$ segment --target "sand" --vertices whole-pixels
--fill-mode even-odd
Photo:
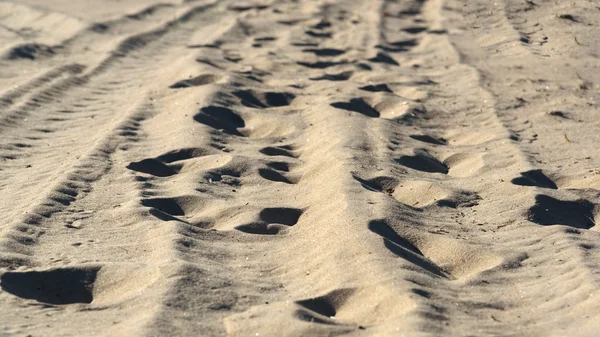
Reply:
[[[0,336],[597,336],[600,328],[600,234],[596,225],[600,192],[599,124],[600,6],[594,1],[319,0],[226,1],[158,0],[12,0],[0,4]]]

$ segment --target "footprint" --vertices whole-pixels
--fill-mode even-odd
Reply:
[[[549,178],[543,174],[542,170],[538,169],[536,170],[532,170],[524,172],[521,172],[521,176],[513,179],[511,182],[516,185],[525,186],[534,186],[542,188],[558,189],[557,185]]]
[[[236,229],[240,231],[253,234],[272,235],[277,234],[285,230],[289,227],[296,225],[304,211],[303,209],[293,208],[277,207],[275,208],[264,208],[259,214],[259,220],[253,223],[237,226]]]
[[[263,108],[276,107],[289,106],[296,96],[294,94],[285,92],[272,92],[258,93],[252,90],[238,90],[231,93],[239,98],[244,106],[252,108]]]
[[[172,216],[182,216],[186,214],[180,204],[175,199],[169,198],[156,198],[154,199],[146,199],[141,202],[143,206],[150,207]]]
[[[318,32],[311,30],[309,30],[304,33],[307,35],[317,38],[330,38],[332,37],[332,33],[328,32]]]
[[[300,62],[300,61],[296,64],[306,67],[316,69],[323,69],[339,65],[345,64],[348,62],[342,61],[334,62],[330,61],[324,62],[326,61],[308,62]]]
[[[353,178],[360,183],[366,189],[371,191],[382,192],[392,194],[398,183],[397,179],[390,177],[382,176],[367,180],[361,178],[353,173]]]
[[[377,45],[376,48],[389,52],[404,52],[409,50],[419,44],[417,39],[410,39],[408,40],[397,41],[395,42],[389,43],[385,45]]]
[[[421,11],[417,9],[406,9],[408,10],[403,10],[399,12],[399,15],[402,16],[413,16],[421,14]]]
[[[54,55],[56,52],[57,47],[53,47],[46,45],[34,43],[24,44],[13,48],[9,51],[7,55],[7,59],[12,60],[25,59],[34,60],[40,57],[46,57]]]
[[[305,321],[330,325],[333,324],[351,326],[362,330],[408,313],[416,308],[416,304],[409,293],[399,293],[387,284],[354,288],[344,288],[331,291],[324,295],[313,298],[297,301],[296,317]]]
[[[414,264],[440,276],[452,278],[458,280],[472,277],[484,271],[500,266],[505,260],[485,249],[457,240],[434,234],[426,234],[421,231],[417,232],[406,229],[405,233],[401,234],[384,220],[374,220],[369,223],[369,229],[383,237],[385,241],[390,243],[386,247]]]
[[[417,266],[433,274],[444,278],[448,278],[448,276],[441,268],[431,261],[428,260],[419,249],[408,240],[398,235],[385,221],[379,220],[374,220],[369,222],[368,227],[372,232],[377,234],[382,237],[386,248],[396,255]]]
[[[345,50],[330,48],[310,49],[304,49],[303,52],[308,53],[312,53],[316,55],[317,56],[328,57],[332,57],[342,55],[347,52]]]
[[[268,5],[258,4],[243,4],[245,5],[239,4],[241,5],[230,5],[226,8],[229,10],[239,12],[243,12],[248,11],[253,9],[258,10],[263,10],[268,8],[269,6]]]
[[[404,119],[414,116],[418,116],[425,113],[425,109],[421,103],[414,103],[407,100],[406,99],[387,92],[379,92],[368,97],[365,101],[378,112],[381,118],[393,120]]]
[[[385,84],[380,84],[376,85],[369,85],[361,87],[358,89],[370,92],[385,92],[392,93],[392,90]]]
[[[144,173],[160,177],[167,177],[179,173],[183,165],[166,165],[170,163],[177,161],[206,156],[210,154],[211,152],[201,148],[185,148],[168,152],[155,158],[150,158],[128,164],[126,168],[127,168],[133,171]]]
[[[292,146],[288,145],[282,145],[284,146],[270,147],[266,147],[259,150],[260,153],[270,156],[284,156],[293,158],[297,158],[298,156],[293,153],[294,149]]]
[[[309,42],[304,41],[301,41],[297,42],[292,42],[291,44],[292,46],[303,47],[318,47],[319,45],[319,43]]]
[[[332,25],[330,22],[324,19],[319,22],[320,23],[315,24],[312,28],[320,30],[331,27]]]
[[[334,74],[324,74],[323,76],[312,78],[309,79],[313,80],[319,80],[340,81],[345,81],[349,79],[353,74],[355,72],[351,71],[345,71],[340,73]]]
[[[448,174],[449,170],[447,166],[431,155],[427,150],[423,149],[418,149],[413,152],[416,153],[412,156],[402,156],[398,159],[396,159],[396,162],[404,166],[415,170],[432,173],[439,173]]]
[[[288,172],[290,171],[291,164],[290,164],[286,162],[270,162],[266,164],[269,167],[279,171]]]
[[[271,36],[267,36],[263,37],[257,37],[253,40],[259,42],[264,42],[273,41],[277,40],[277,37]]]
[[[278,182],[282,182],[288,184],[295,184],[297,183],[297,179],[289,178],[278,172],[277,171],[272,169],[260,168],[258,171],[259,175],[263,178],[271,181]]]
[[[406,28],[402,29],[403,31],[408,33],[411,34],[417,34],[425,31],[429,28],[425,27],[408,27],[410,28]]]
[[[285,208],[277,207],[275,208],[266,208],[261,211],[259,215],[260,219],[268,223],[274,223],[283,224],[288,226],[292,226],[296,224],[304,211],[302,209],[294,208]]]
[[[446,145],[447,143],[445,139],[443,138],[438,138],[428,135],[410,135],[409,137],[416,140],[430,144],[439,145]]]
[[[159,177],[165,177],[174,175],[178,173],[178,169],[168,166],[162,162],[156,159],[150,158],[152,159],[145,159],[138,162],[132,162],[125,168],[135,171],[152,175]]]
[[[564,201],[540,194],[536,196],[535,205],[530,208],[527,213],[527,217],[529,221],[542,225],[561,225],[585,229],[589,229],[595,226],[594,215],[595,205],[588,200],[582,199],[571,201]]]
[[[309,311],[308,315],[309,317],[313,316],[317,318],[335,319],[337,314],[337,310],[353,292],[353,289],[337,289],[325,295],[304,300],[296,301],[296,304],[302,308]],[[303,315],[300,315],[300,318],[307,318]],[[323,323],[327,323],[326,319]]]
[[[382,52],[380,52],[374,57],[369,59],[370,62],[379,63],[383,63],[392,65],[399,66],[399,63],[393,59],[393,58],[386,54]]]
[[[481,169],[485,167],[485,163],[483,159],[484,154],[478,153],[457,153],[459,154],[454,154],[445,159],[443,163],[449,168],[448,175],[455,177],[466,177],[474,175]]]
[[[418,180],[407,180],[397,185],[393,190],[391,194],[397,201],[416,208],[425,208],[434,205],[453,208],[464,207],[470,207],[475,206],[480,198],[477,194],[467,191],[445,188],[433,182]]]
[[[195,121],[203,124],[215,129],[220,130],[228,134],[239,136],[243,136],[236,128],[243,128],[245,124],[244,120],[238,115],[228,108],[216,106],[209,106],[201,109],[199,113],[194,116]]]
[[[380,115],[378,111],[374,109],[367,103],[361,98],[354,98],[347,102],[336,102],[329,104],[333,107],[349,111],[357,112],[366,116],[371,117],[379,117]]]
[[[185,196],[168,198],[157,198],[143,199],[141,202],[142,206],[149,207],[155,210],[152,214],[158,217],[156,214],[162,213],[171,216],[171,217],[184,216],[198,209],[204,200],[197,196],[189,196]]]
[[[39,302],[60,305],[78,303],[90,303],[94,300],[92,290],[100,267],[96,267],[62,268],[40,271],[6,272],[0,276],[0,283],[3,291],[22,298],[35,300]]]
[[[223,167],[207,172],[203,177],[204,181],[208,181],[210,183],[214,183],[218,182],[226,184],[232,186],[241,186],[240,178],[245,169],[241,167]]]
[[[177,82],[169,87],[173,89],[186,88],[205,85],[213,83],[219,80],[218,76],[210,74],[205,74],[199,76],[184,80]]]

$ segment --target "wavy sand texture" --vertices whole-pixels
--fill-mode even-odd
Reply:
[[[600,159],[597,154],[600,9],[591,1],[325,0],[147,0],[117,1],[20,0],[0,2],[0,313],[0,335],[5,336],[437,336],[596,336],[599,326],[600,236],[596,225],[600,192]]]

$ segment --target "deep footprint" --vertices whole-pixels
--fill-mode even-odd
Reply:
[[[557,185],[549,178],[543,174],[542,170],[536,169],[538,170],[532,170],[524,172],[521,172],[521,176],[513,179],[511,182],[516,185],[525,186],[532,186],[544,188],[554,189],[558,189]]]
[[[419,150],[415,150],[415,155],[411,156],[403,156],[396,160],[396,162],[406,167],[416,170],[424,172],[435,173],[440,173],[447,174],[449,171],[448,167],[428,153],[426,150],[421,149]]]
[[[289,106],[295,97],[295,95],[291,93],[283,92],[272,92],[258,93],[251,90],[238,90],[231,93],[240,99],[242,104],[247,107],[254,108],[262,108]]]
[[[319,61],[317,62],[297,62],[297,64],[305,67],[317,69],[322,69],[338,65],[346,64],[346,62],[341,62],[343,61],[337,62],[329,62]]]
[[[423,142],[436,145],[446,145],[447,143],[446,139],[433,137],[429,135],[410,135],[410,138]]]
[[[588,229],[595,227],[594,214],[595,205],[589,201],[582,199],[574,201],[564,201],[553,198],[549,196],[540,194],[536,196],[536,204],[530,208],[527,214],[528,220],[541,225],[563,225],[577,228]]]
[[[303,52],[316,54],[316,56],[329,57],[338,56],[343,54],[346,52],[345,50],[329,48],[322,48],[320,49],[304,49]]]
[[[271,181],[278,182],[282,182],[288,184],[295,184],[295,181],[293,181],[289,179],[282,174],[272,169],[268,169],[262,168],[258,170],[259,175],[263,178]]]
[[[318,80],[339,81],[345,81],[349,79],[353,74],[355,72],[351,71],[345,71],[340,73],[334,74],[324,74],[323,76],[312,78],[309,79],[313,80]]]
[[[210,84],[216,82],[219,78],[218,76],[210,74],[206,74],[195,77],[177,82],[169,87],[173,89],[186,88],[205,85]]]
[[[369,85],[361,87],[359,89],[370,92],[387,92],[392,93],[392,90],[385,84],[379,84],[377,85]]]
[[[354,98],[347,102],[336,102],[329,104],[333,107],[349,111],[357,112],[366,116],[375,118],[380,116],[379,112],[374,109],[361,98]]]
[[[283,145],[285,146],[271,147],[266,147],[259,150],[260,153],[270,156],[284,156],[294,158],[298,158],[296,157],[298,156],[293,153],[293,147],[292,147],[288,145]]]
[[[376,55],[377,56],[368,60],[375,63],[381,63],[388,64],[392,65],[399,66],[399,63],[393,59],[393,58],[388,55],[384,53],[381,52]]]
[[[279,234],[279,233],[296,224],[304,211],[302,209],[292,208],[285,208],[280,207],[276,208],[266,208],[261,211],[259,215],[260,221],[248,224],[237,226],[236,229],[243,232],[252,234],[271,235]]]
[[[368,227],[372,232],[377,234],[382,237],[385,247],[391,252],[409,262],[433,274],[446,278],[447,276],[441,269],[439,266],[428,260],[420,250],[408,240],[400,236],[390,227],[386,221],[382,220],[374,220],[369,222]]]
[[[194,116],[195,121],[215,129],[220,130],[228,134],[239,136],[243,136],[236,128],[243,128],[245,124],[244,120],[238,115],[230,109],[224,107],[214,106],[209,106],[201,109],[199,113]]]
[[[131,170],[152,175],[159,177],[165,177],[174,175],[178,173],[175,169],[168,166],[162,162],[156,159],[145,159],[138,162],[132,162],[126,167]]]
[[[39,302],[60,305],[78,303],[91,303],[93,299],[92,289],[98,272],[100,267],[85,267],[80,268],[64,268],[41,271],[11,272],[4,273],[0,278],[1,289],[6,292],[22,298],[35,300]]]

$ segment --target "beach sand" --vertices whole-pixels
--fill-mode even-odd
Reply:
[[[0,2],[0,336],[595,336],[600,328],[600,236],[596,223],[600,193],[599,119],[600,55],[600,6],[595,1],[321,0],[223,1],[163,0],[15,0]]]

